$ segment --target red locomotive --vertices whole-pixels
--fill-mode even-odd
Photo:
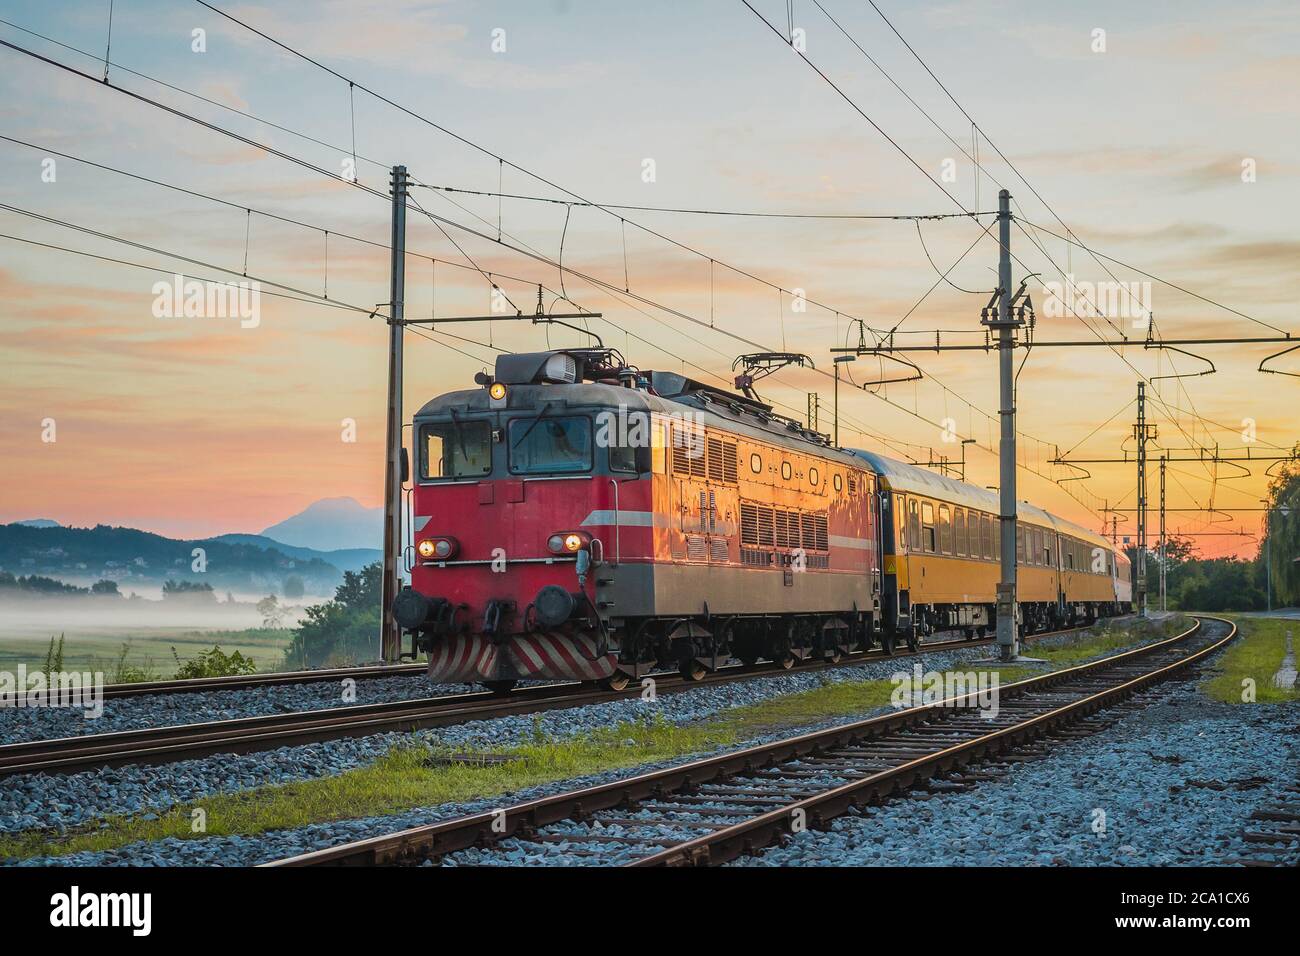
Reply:
[[[593,680],[619,687],[651,670],[671,666],[694,680],[729,661],[833,659],[879,642],[887,647],[939,628],[962,627],[971,632],[992,625],[995,558],[985,550],[976,505],[991,494],[867,453],[830,447],[827,439],[754,399],[668,372],[637,370],[611,348],[500,355],[493,375],[479,374],[477,388],[448,393],[430,401],[414,416],[413,583],[397,596],[393,617],[428,657],[430,678],[440,682],[477,682],[498,690],[530,677]],[[1035,509],[1024,517],[1051,535],[1052,593],[1027,597],[1027,621],[1043,626],[1121,609],[1120,563],[1105,540]],[[963,495],[960,552],[954,526],[941,531],[918,523],[914,546],[906,519],[892,516],[924,498],[947,513]],[[907,570],[914,563],[917,578],[988,565],[958,598],[931,589],[914,600]],[[1111,556],[1075,574],[1073,561],[1099,549]],[[1026,539],[1037,547],[1048,539],[1026,526]],[[907,489],[924,479],[923,496]]]

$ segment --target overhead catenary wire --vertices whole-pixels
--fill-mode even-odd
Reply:
[[[340,177],[328,170],[323,169],[311,163],[292,156],[283,152],[283,151],[268,147],[263,147],[263,144],[259,144],[246,137],[244,137],[232,131],[222,130],[222,128],[196,117],[191,116],[183,111],[176,110],[166,105],[150,99],[139,94],[116,87],[109,84],[113,88],[119,90],[127,95],[132,96],[142,101],[173,113],[177,115],[191,120],[216,131],[223,131],[237,139],[238,139],[250,145],[259,147],[266,148],[269,153],[276,155],[291,161],[295,161],[304,166],[304,167],[329,176],[334,179],[349,182],[349,181]],[[81,72],[65,65],[41,56],[38,54],[33,54],[29,51],[15,45],[7,43],[3,44],[21,52],[27,53],[34,56],[38,59],[45,60],[45,61],[74,73],[80,74]],[[691,321],[695,321],[693,317],[688,316],[679,310],[669,309],[644,297],[640,297],[645,302],[653,307],[662,309],[668,313],[683,318],[690,319]],[[730,268],[759,282],[766,282],[751,275],[743,270],[739,270],[727,263],[723,262],[720,260],[715,260],[725,267]],[[690,248],[681,243],[680,243],[653,230],[645,230],[683,248]],[[378,196],[382,196],[383,195],[376,190],[361,186],[359,183],[351,182],[349,184],[363,188],[364,188]],[[750,341],[731,333],[726,333],[740,341]],[[465,228],[460,224],[445,220],[442,221],[447,222],[459,228]],[[818,305],[823,308],[828,308],[812,300],[806,300],[813,304]],[[768,283],[778,290],[778,292],[782,291],[779,285]],[[583,277],[589,281],[593,281],[593,277],[587,276]],[[567,272],[573,273],[576,271],[565,268]],[[644,229],[646,228],[637,223],[633,224]],[[525,170],[530,175],[537,175]],[[400,107],[405,112],[411,112]],[[598,279],[596,284],[602,284]],[[514,165],[516,164],[510,164],[515,168],[519,168]],[[430,214],[426,211],[424,211],[426,215]],[[699,254],[697,250],[691,250]],[[922,416],[921,420],[925,420]],[[469,231],[474,232],[474,230]]]

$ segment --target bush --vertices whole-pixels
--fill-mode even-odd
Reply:
[[[109,680],[110,683],[120,684],[149,682],[159,679],[159,675],[153,667],[151,660],[147,659],[143,665],[128,664],[126,660],[130,651],[130,641],[122,643],[119,654],[113,665]]]
[[[238,650],[226,655],[217,644],[210,649],[202,652],[189,661],[182,662],[175,648],[170,649],[178,666],[175,679],[188,679],[247,675],[256,673],[257,669],[256,663],[250,658],[244,657]]]

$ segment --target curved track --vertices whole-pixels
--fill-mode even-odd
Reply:
[[[605,702],[638,696],[642,690],[637,684],[619,692],[574,682],[518,688],[504,695],[483,691],[413,700],[346,706],[307,711],[0,745],[0,778],[25,773],[72,773],[101,767],[170,762],[222,753],[247,753],[334,739],[389,732],[407,732],[430,727]],[[881,651],[847,655],[838,662],[810,661],[789,672],[776,664],[730,665],[695,682],[674,673],[653,675],[657,693],[673,693],[698,687],[793,672],[800,673],[887,658]],[[954,649],[992,643],[993,638],[922,643],[921,653]],[[912,656],[907,651],[895,653],[894,657]],[[1037,635],[1040,639],[1068,631]]]
[[[566,857],[605,861],[622,855],[631,866],[716,864],[769,846],[796,828],[821,826],[850,807],[877,801],[951,769],[1007,750],[1076,723],[1208,657],[1237,636],[1235,623],[1199,616],[1194,626],[1181,634],[1121,654],[1000,687],[996,716],[981,715],[979,694],[967,694],[610,783],[534,800],[501,810],[454,819],[276,861],[268,865],[369,865],[419,862],[477,845],[489,852],[506,837],[544,853],[545,844],[564,844]]]

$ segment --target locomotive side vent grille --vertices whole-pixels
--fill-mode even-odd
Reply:
[[[825,552],[829,550],[828,512],[808,512],[788,511],[742,501],[740,507],[742,545]]]
[[[847,487],[849,496],[855,496],[857,493],[857,478],[853,475],[848,476],[848,482]]]
[[[674,426],[672,430],[673,437],[672,462],[674,473],[693,477],[704,477],[706,468],[706,443],[703,434]]]
[[[698,535],[686,535],[687,560],[694,561],[706,561],[708,557],[707,544],[705,537]]]
[[[708,454],[707,469],[709,481],[723,481],[723,460],[722,453],[723,443],[721,439],[709,437],[707,441],[707,450]]]
[[[790,546],[789,519],[793,517],[795,521],[795,536],[797,544],[798,532],[797,527],[798,515],[778,510],[775,513],[775,546],[779,548],[785,548]]]
[[[743,565],[762,567],[772,566],[775,555],[771,552],[747,548],[741,548],[741,561]]]
[[[774,545],[774,512],[772,508],[758,505],[757,509],[758,517],[758,539],[757,543],[761,546],[766,546],[770,547]]]
[[[734,483],[738,481],[737,450],[737,445],[733,442],[727,442],[722,444],[722,481]]]
[[[725,538],[717,537],[712,537],[709,539],[710,561],[715,562],[726,563],[730,561],[729,543]]]

